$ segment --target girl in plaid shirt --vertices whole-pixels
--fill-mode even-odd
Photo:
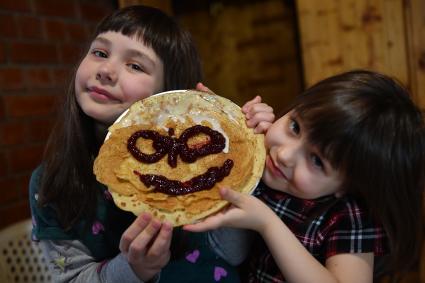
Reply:
[[[296,99],[285,115],[271,125],[265,124],[267,156],[262,180],[254,196],[244,195],[226,188],[221,189],[222,197],[233,204],[228,209],[208,218],[204,222],[184,226],[187,231],[203,231],[221,227],[233,227],[254,230],[261,236],[262,241],[256,241],[250,257],[248,282],[373,282],[374,264],[380,255],[389,254],[384,266],[399,271],[405,270],[417,261],[422,234],[422,197],[424,185],[425,159],[425,127],[422,113],[412,102],[406,89],[389,77],[378,73],[360,70],[345,73],[326,79],[308,89]],[[225,257],[232,258],[243,252],[232,247],[229,236],[237,243],[240,231],[217,234],[221,229],[213,231],[210,235]],[[248,123],[258,123],[259,114],[253,117],[247,115]],[[247,107],[258,107],[255,102]]]

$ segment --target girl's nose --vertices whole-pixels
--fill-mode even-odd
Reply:
[[[289,168],[294,167],[296,163],[297,157],[298,156],[300,151],[300,147],[299,146],[295,144],[290,145],[288,144],[284,144],[286,145],[282,145],[278,148],[277,155],[277,161],[282,165]]]
[[[99,67],[96,74],[96,79],[104,83],[113,83],[115,82],[117,78],[117,74],[113,67],[110,63],[106,63],[99,66]]]

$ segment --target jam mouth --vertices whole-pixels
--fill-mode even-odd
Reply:
[[[147,187],[154,186],[155,191],[163,193],[170,195],[183,195],[200,191],[210,189],[218,182],[222,181],[226,177],[229,175],[234,164],[231,159],[227,159],[221,167],[213,167],[209,168],[206,172],[191,179],[187,181],[183,182],[176,180],[171,180],[161,175],[147,174],[142,174],[135,170],[134,172]]]

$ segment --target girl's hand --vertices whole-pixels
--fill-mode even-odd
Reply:
[[[196,86],[196,90],[209,93],[212,94],[216,94],[212,91],[207,87],[200,82],[198,82]]]
[[[166,222],[162,223],[158,220],[153,218],[149,213],[141,213],[123,234],[121,238],[119,247],[121,252],[125,255],[129,263],[138,277],[145,282],[149,280],[159,273],[162,268],[167,264],[170,258],[170,247],[172,235],[172,225]]]
[[[271,210],[262,202],[253,196],[247,194],[243,194],[227,188],[220,188],[220,194],[222,198],[228,201],[232,204],[229,208],[221,211],[214,215],[207,218],[201,222],[193,224],[185,225],[182,229],[194,232],[201,232],[214,229],[221,227],[226,227],[243,228],[258,231],[262,231],[267,224],[267,220],[271,217],[276,217],[272,210]]]
[[[275,116],[273,112],[273,108],[266,104],[261,102],[261,96],[256,96],[255,98],[249,101],[242,107],[242,111],[245,115],[247,120],[247,126],[254,129],[254,133],[266,133],[268,129],[272,124],[275,118]]]

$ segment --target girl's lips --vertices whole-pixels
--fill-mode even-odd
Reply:
[[[267,155],[266,160],[266,166],[272,174],[276,177],[285,179],[287,182],[288,180],[285,174],[275,165],[273,161],[269,155]]]
[[[119,101],[118,99],[114,98],[112,94],[105,90],[100,88],[94,87],[89,87],[88,90],[93,99],[98,101],[101,102],[115,101]]]

